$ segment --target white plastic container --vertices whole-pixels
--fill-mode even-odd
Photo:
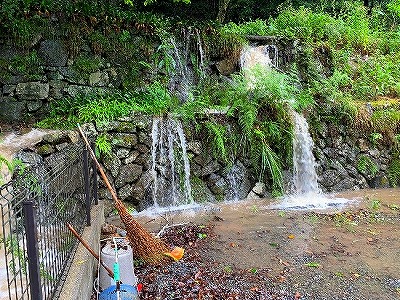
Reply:
[[[135,275],[134,271],[133,252],[127,241],[123,241],[124,245],[123,247],[118,249],[118,262],[120,270],[120,281],[124,284],[130,285],[136,287],[138,279]],[[111,242],[108,242],[102,249],[100,255],[101,260],[112,270],[116,259],[116,255],[115,250]],[[99,283],[100,289],[103,290],[107,289],[110,285],[115,285],[115,281],[110,277],[105,269],[100,265]],[[120,240],[118,243],[121,244]]]

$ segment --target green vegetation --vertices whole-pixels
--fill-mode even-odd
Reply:
[[[344,228],[348,231],[351,232],[355,232],[355,226],[358,226],[358,224],[355,220],[354,222],[352,215],[351,217],[351,214],[342,213],[338,213],[334,215],[333,220],[336,227],[339,227]]]
[[[390,164],[389,166],[388,173],[389,182],[392,187],[395,187],[400,185],[400,159],[393,159]]]
[[[95,142],[96,148],[96,155],[98,156],[103,155],[108,156],[110,155],[112,150],[112,146],[108,136],[106,135],[108,134],[102,134],[98,135]]]
[[[79,77],[86,77],[86,78],[92,73],[98,70],[101,63],[100,59],[96,57],[97,58],[89,58],[82,56],[78,56],[74,61],[74,63],[72,67],[73,69]]]
[[[22,76],[27,80],[33,81],[41,79],[44,73],[43,67],[39,58],[36,51],[34,50],[25,55],[18,54],[10,58],[0,58],[0,80],[4,80],[7,81],[10,77],[14,75],[18,75]]]
[[[0,156],[0,185],[4,184],[3,172],[3,168],[6,168],[8,172],[13,173],[16,168],[18,168],[21,175],[24,170],[24,165],[20,159],[14,159],[10,161],[1,155]]]
[[[372,159],[365,155],[360,155],[357,162],[357,166],[356,166],[358,171],[365,175],[374,177],[378,171],[378,168],[374,161]]]
[[[15,237],[10,235],[6,238],[2,237],[0,237],[0,246],[4,244],[5,244],[6,249],[7,253],[11,253],[14,259],[15,260],[10,260],[8,263],[8,267],[12,274],[16,275],[18,272],[22,272],[22,274],[26,274],[27,272],[27,255],[23,248],[19,245],[18,239]]]
[[[331,132],[341,132],[335,128],[350,128],[359,131],[377,148],[382,144],[393,146],[400,129],[400,56],[397,50],[400,46],[400,7],[398,0],[371,2],[366,7],[362,1],[270,1],[260,9],[256,0],[241,0],[219,1],[217,8],[213,1],[112,1],[72,1],[4,0],[0,7],[0,28],[19,42],[14,44],[24,50],[21,55],[0,59],[0,80],[19,74],[30,80],[39,80],[43,72],[36,50],[27,49],[36,42],[38,32],[44,32],[44,37],[67,37],[65,43],[69,57],[74,59],[71,67],[79,78],[87,80],[90,74],[97,71],[109,62],[118,68],[118,88],[111,93],[86,94],[52,101],[49,117],[39,122],[39,126],[51,128],[74,128],[77,123],[94,122],[107,122],[138,112],[154,115],[172,114],[194,124],[198,134],[210,141],[210,153],[229,168],[240,154],[250,155],[253,170],[259,180],[270,183],[274,196],[282,193],[282,169],[290,168],[292,156],[292,124],[290,110],[306,111],[314,134],[322,133],[323,128],[329,127]],[[186,101],[179,100],[177,95],[170,91],[170,77],[176,74],[179,64],[173,52],[172,38],[180,36],[190,28],[190,35],[197,35],[202,42],[205,55],[210,61],[223,61],[234,70],[248,35],[277,36],[279,41],[293,48],[293,56],[282,70],[264,70],[259,67],[235,72],[229,76],[229,81],[217,75],[209,76],[202,74],[199,58],[194,53],[189,58],[194,70],[196,86],[190,91]],[[379,169],[369,157],[362,155],[358,158],[357,169],[365,175],[374,177]],[[393,153],[389,170],[390,185],[398,185],[400,181],[398,157]],[[97,141],[100,152],[105,155],[111,150],[106,136],[99,136]],[[89,58],[83,47],[88,45],[95,56]],[[186,47],[199,51],[191,41]],[[53,30],[55,17],[60,31]]]
[[[316,268],[320,267],[320,264],[316,262],[308,262],[310,263],[306,263],[305,266],[312,267],[312,268]]]
[[[382,205],[380,200],[378,199],[372,199],[370,203],[370,207],[372,210],[376,210],[375,211],[380,209],[381,205]]]

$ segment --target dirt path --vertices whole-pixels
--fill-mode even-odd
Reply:
[[[242,202],[234,205],[222,205],[210,210],[190,215],[185,214],[146,218],[141,216],[140,222],[156,233],[165,223],[166,218],[172,223],[191,222],[197,226],[201,224],[213,227],[212,232],[194,237],[193,241],[185,246],[188,254],[185,260],[174,264],[166,270],[171,277],[161,274],[159,269],[139,270],[139,277],[148,287],[148,293],[144,295],[144,299],[312,299],[316,300],[329,299],[353,299],[357,300],[400,299],[400,194],[398,189],[368,190],[342,195],[348,198],[359,198],[358,204],[341,211],[337,210],[323,211],[284,211],[267,209],[270,200],[262,200]],[[188,286],[187,280],[194,279],[200,271],[204,275],[198,284],[197,292],[188,292],[183,286]],[[183,230],[178,227],[168,234],[171,241]],[[171,288],[174,292],[168,293],[154,288],[153,283],[159,286],[161,281],[165,291]],[[171,286],[179,277],[182,287]],[[148,281],[149,271],[152,275],[152,281]],[[173,296],[181,291],[181,298]]]

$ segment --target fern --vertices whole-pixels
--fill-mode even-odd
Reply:
[[[264,132],[255,128],[254,132],[254,136],[255,140],[253,142],[251,151],[256,154],[253,158],[253,162],[260,164],[259,173],[259,180],[264,181],[265,174],[269,174],[271,178],[273,187],[273,192],[281,194],[283,191],[283,184],[282,186],[283,179],[282,172],[282,168],[279,156],[273,151],[268,143]]]
[[[358,159],[356,169],[361,173],[365,175],[375,176],[376,175],[378,171],[378,167],[377,166],[369,157],[365,155],[361,155]]]
[[[257,114],[258,112],[255,106],[249,103],[247,104],[243,104],[239,109],[239,117],[238,122],[241,127],[245,133],[246,135],[250,134],[256,122],[257,118]]]
[[[394,159],[390,164],[388,170],[388,176],[389,182],[392,187],[395,187],[399,185],[400,183],[400,159]]]
[[[112,150],[112,146],[107,135],[105,134],[100,134],[97,138],[95,142],[96,148],[96,155],[98,156],[101,154],[107,156],[111,155]]]
[[[216,157],[221,158],[224,162],[228,162],[228,158],[226,149],[225,145],[226,139],[225,137],[226,129],[223,125],[211,122],[212,121],[207,121],[205,124],[206,128],[208,132],[209,136],[213,138],[212,149],[213,147],[213,153],[214,157]]]

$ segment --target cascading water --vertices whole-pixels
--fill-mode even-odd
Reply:
[[[278,204],[269,206],[273,208],[325,208],[333,206],[341,205],[348,202],[348,199],[330,198],[324,195],[318,185],[318,177],[315,170],[316,164],[313,154],[313,142],[308,130],[308,125],[306,119],[301,115],[293,111],[294,130],[293,147],[293,169],[294,167],[293,180],[294,190],[292,195],[287,196]],[[257,65],[265,69],[266,71],[272,68],[278,68],[278,48],[274,45],[264,45],[266,46],[249,47],[242,52],[240,63],[245,75],[249,81],[249,89],[253,88],[256,81],[255,74],[250,70]]]
[[[293,194],[285,197],[283,199],[279,204],[273,205],[270,208],[289,209],[324,209],[334,207],[342,206],[348,203],[348,199],[329,197],[323,194],[318,184],[318,177],[315,170],[316,164],[312,150],[314,144],[308,129],[308,124],[305,117],[294,111],[292,112],[294,124],[293,151],[293,181],[294,189]]]
[[[297,195],[308,194],[321,194],[321,191],[318,185],[318,177],[315,170],[316,163],[312,152],[313,146],[313,141],[309,133],[307,120],[303,116],[294,111],[293,110],[294,128],[293,151],[293,181],[295,189],[294,193]]]
[[[170,90],[183,102],[191,100],[191,88],[204,74],[204,65],[205,57],[201,40],[200,34],[198,29],[187,28],[182,33],[182,39],[178,42],[175,38],[171,37],[169,42],[172,46],[171,53],[175,66],[175,70],[174,74],[171,74],[171,78],[169,86]]]
[[[190,176],[190,166],[187,154],[186,140],[181,123],[179,121],[169,118],[154,118],[152,130],[152,159],[151,172],[153,180],[153,187],[152,191],[153,197],[153,204],[154,208],[163,208],[177,206],[194,203],[191,193]]]
[[[180,121],[166,117],[166,118],[159,117],[153,119],[152,136],[152,146],[151,150],[152,160],[151,168],[152,186],[152,202],[153,206],[157,211],[164,210],[175,210],[179,205],[179,210],[196,206],[192,196],[190,181],[190,166],[186,148],[186,139]],[[171,48],[169,54],[173,60],[174,70],[170,75],[169,92],[177,97],[183,102],[191,101],[192,96],[191,89],[198,81],[203,76],[205,59],[199,31],[197,29],[189,28],[183,30],[179,41],[172,37],[170,39]]]
[[[256,65],[260,65],[266,69],[270,69],[271,67],[276,68],[278,67],[278,49],[276,45],[264,45],[262,46],[252,47],[248,47],[243,50],[240,59],[240,64],[242,69],[246,71],[246,70],[251,68]]]

